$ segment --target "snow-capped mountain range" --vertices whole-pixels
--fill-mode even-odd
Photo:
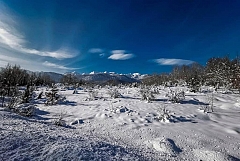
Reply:
[[[88,82],[103,83],[110,81],[112,81],[120,83],[131,83],[138,82],[146,76],[147,76],[146,74],[142,75],[140,73],[126,74],[117,74],[113,72],[103,72],[95,73],[97,72],[92,72],[88,74],[84,73],[80,74],[80,73],[73,72],[71,73],[64,73],[67,74],[71,74],[75,75],[78,79]],[[64,74],[55,73],[51,72],[43,72],[47,74],[51,77],[51,78],[57,82],[59,82],[63,76]]]
[[[76,76],[80,79],[88,82],[95,82],[102,83],[110,81],[113,81],[121,83],[131,83],[138,82],[139,80],[132,78],[126,75],[113,74],[107,73],[93,73],[95,74],[90,74],[78,75]]]

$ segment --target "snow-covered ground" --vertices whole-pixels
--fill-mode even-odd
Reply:
[[[158,94],[155,95],[156,99],[150,103],[141,100],[139,88],[124,88],[118,89],[123,97],[114,99],[109,97],[107,88],[97,89],[98,93],[97,98],[93,100],[88,101],[89,94],[84,90],[78,90],[78,94],[72,94],[73,90],[60,91],[58,92],[66,97],[67,101],[58,105],[46,106],[44,104],[45,99],[35,100],[36,108],[37,106],[36,115],[30,118],[24,117],[0,108],[0,160],[168,160],[213,161],[240,160],[240,94],[225,94],[214,92],[213,97],[213,108],[214,112],[204,114],[203,110],[212,94],[207,92],[193,93],[184,88],[186,97],[181,103],[175,103],[169,102],[166,95],[170,89],[161,87]],[[52,123],[60,116],[61,113],[67,124],[66,127],[57,126]],[[157,120],[162,113],[164,106],[170,117],[166,122]],[[179,87],[172,87],[173,91],[181,88]]]

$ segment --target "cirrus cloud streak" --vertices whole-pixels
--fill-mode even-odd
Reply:
[[[43,63],[43,65],[48,67],[55,68],[63,70],[75,70],[80,68],[71,68],[60,65],[46,61]]]
[[[155,59],[152,61],[160,65],[189,65],[193,63],[194,63],[194,61],[181,59],[173,59],[162,58],[158,59]]]
[[[17,26],[17,22],[10,13],[5,6],[1,3],[0,4],[0,11],[1,9],[0,16],[0,46],[13,51],[21,53],[39,55],[37,56],[49,57],[59,59],[61,59],[72,58],[79,54],[78,53],[77,51],[74,51],[65,47],[63,47],[55,51],[44,51],[26,47],[26,45],[25,45],[27,41],[23,34],[22,34],[13,26]]]

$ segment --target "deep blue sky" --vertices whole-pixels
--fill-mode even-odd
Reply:
[[[240,51],[240,0],[234,0],[153,0],[137,0],[133,1],[127,0],[34,0],[0,0],[0,66],[4,66],[8,63],[21,65],[24,68],[35,71],[53,71],[63,73],[69,71],[76,71],[82,73],[112,71],[119,73],[154,73],[169,72],[174,65],[189,64],[193,62],[197,62],[204,65],[209,58],[228,55],[233,59]]]

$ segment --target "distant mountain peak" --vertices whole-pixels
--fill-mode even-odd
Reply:
[[[60,82],[63,76],[69,74],[71,74],[75,76],[79,79],[87,82],[91,82],[96,83],[103,84],[107,82],[122,83],[129,83],[140,82],[141,79],[147,75],[142,75],[139,73],[122,74],[118,74],[114,72],[106,72],[108,71],[102,72],[96,72],[94,71],[87,74],[88,73],[78,73],[74,71],[75,72],[70,72],[62,74],[51,72],[46,72],[40,71],[42,72],[34,72],[37,73],[42,74],[46,74],[50,76],[50,78],[56,82]]]

